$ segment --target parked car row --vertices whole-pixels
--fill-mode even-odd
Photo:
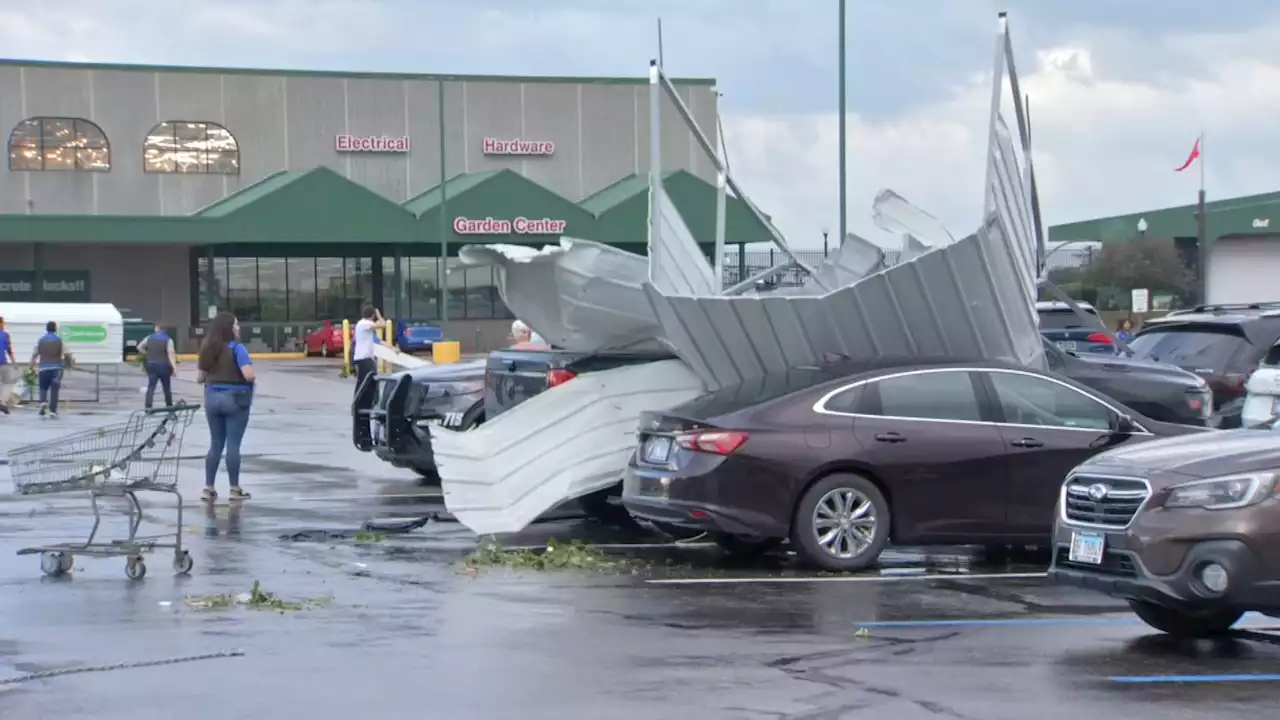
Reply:
[[[395,333],[394,346],[405,353],[430,353],[434,344],[445,340],[442,328],[428,324],[402,321],[394,323]],[[344,351],[344,341],[341,321],[337,322],[326,320],[322,326],[304,337],[305,352],[308,356],[341,357]],[[354,323],[349,331],[349,340],[354,343]]]
[[[1280,335],[1280,309],[1217,307],[1150,322],[1133,342],[1135,357],[1064,349],[1046,336],[1047,372],[988,361],[906,358],[868,363],[839,358],[821,366],[795,368],[708,394],[667,411],[641,417],[636,448],[616,498],[583,498],[584,507],[601,516],[620,510],[674,534],[704,532],[731,553],[757,553],[786,542],[807,564],[838,572],[869,567],[888,544],[1052,545],[1054,579],[1127,598],[1142,619],[1165,631],[1199,635],[1226,629],[1246,610],[1280,613],[1280,550],[1272,551],[1280,513],[1272,471],[1280,460],[1280,436],[1267,428],[1210,433],[1222,419],[1216,389],[1243,386],[1256,359],[1280,380],[1280,353],[1268,327]],[[569,353],[548,348],[496,351],[486,360],[378,376],[361,389],[353,415],[356,446],[433,478],[430,427],[467,428],[587,372],[658,359],[654,356]]]

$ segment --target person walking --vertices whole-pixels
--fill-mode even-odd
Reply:
[[[205,461],[205,485],[201,497],[208,502],[216,499],[215,479],[225,451],[226,468],[230,486],[229,500],[244,500],[251,496],[240,487],[241,445],[249,421],[256,379],[251,357],[244,345],[239,342],[239,323],[233,314],[225,312],[218,314],[210,324],[198,356],[197,382],[205,384],[204,403],[210,434],[210,445]]]
[[[0,315],[0,414],[10,415],[9,405],[14,394],[14,388],[17,382],[16,372],[17,362],[13,349],[11,336],[5,329],[5,319]]]
[[[362,319],[358,321],[354,329],[354,344],[352,350],[352,359],[356,368],[356,389],[357,393],[367,378],[376,373],[377,365],[374,355],[374,347],[381,342],[376,332],[385,326],[385,322],[377,308],[370,306],[365,308],[362,314]]]
[[[38,341],[31,360],[31,367],[38,370],[38,388],[41,416],[58,417],[58,405],[60,388],[64,367],[64,344],[57,332],[58,327],[56,322],[52,320],[46,323],[46,334]]]
[[[160,325],[156,323],[153,334],[138,343],[138,350],[145,358],[148,381],[143,407],[148,410],[152,409],[155,391],[158,383],[162,389],[166,407],[173,407],[172,388],[171,381],[176,372],[176,347],[172,339]]]

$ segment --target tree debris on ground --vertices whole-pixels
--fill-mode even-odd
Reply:
[[[506,549],[495,540],[484,541],[471,553],[464,558],[463,563],[468,572],[474,573],[481,568],[503,568],[545,571],[564,570],[617,571],[635,569],[639,563],[630,559],[610,558],[599,548],[579,540],[560,541],[553,538],[548,541],[545,547],[533,548]]]
[[[239,607],[280,612],[304,610],[326,604],[331,598],[327,597],[307,599],[298,601],[287,601],[272,593],[263,590],[259,581],[255,580],[249,592],[234,594],[223,594],[203,596],[188,596],[183,599],[187,608],[195,610],[215,610]]]

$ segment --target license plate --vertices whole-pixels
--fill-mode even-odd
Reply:
[[[1076,342],[1072,341],[1058,341],[1056,344],[1061,350],[1066,351],[1076,351]]]
[[[644,447],[643,458],[646,463],[655,464],[666,464],[669,456],[672,445],[672,440],[668,437],[656,437],[650,439],[646,442]]]
[[[1097,565],[1102,563],[1104,554],[1105,544],[1104,536],[1100,534],[1073,532],[1069,553],[1069,561]]]

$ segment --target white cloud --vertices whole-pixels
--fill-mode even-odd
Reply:
[[[1240,34],[1162,38],[1153,41],[1201,70],[1198,80],[1155,76],[1147,80],[1120,79],[1083,42],[1035,51],[1033,64],[1022,61],[1021,85],[1030,98],[1036,168],[1046,221],[1051,224],[1194,202],[1199,172],[1173,172],[1185,159],[1203,128],[1209,199],[1271,191],[1280,185],[1280,136],[1273,121],[1280,113],[1280,28],[1263,28]],[[849,229],[873,237],[882,237],[870,222],[870,202],[879,189],[891,187],[959,233],[971,232],[980,218],[990,79],[970,71],[948,96],[893,118],[872,120],[850,114],[848,128]],[[735,177],[757,204],[769,210],[794,243],[813,246],[826,226],[837,236],[837,115],[833,114],[724,118]]]

